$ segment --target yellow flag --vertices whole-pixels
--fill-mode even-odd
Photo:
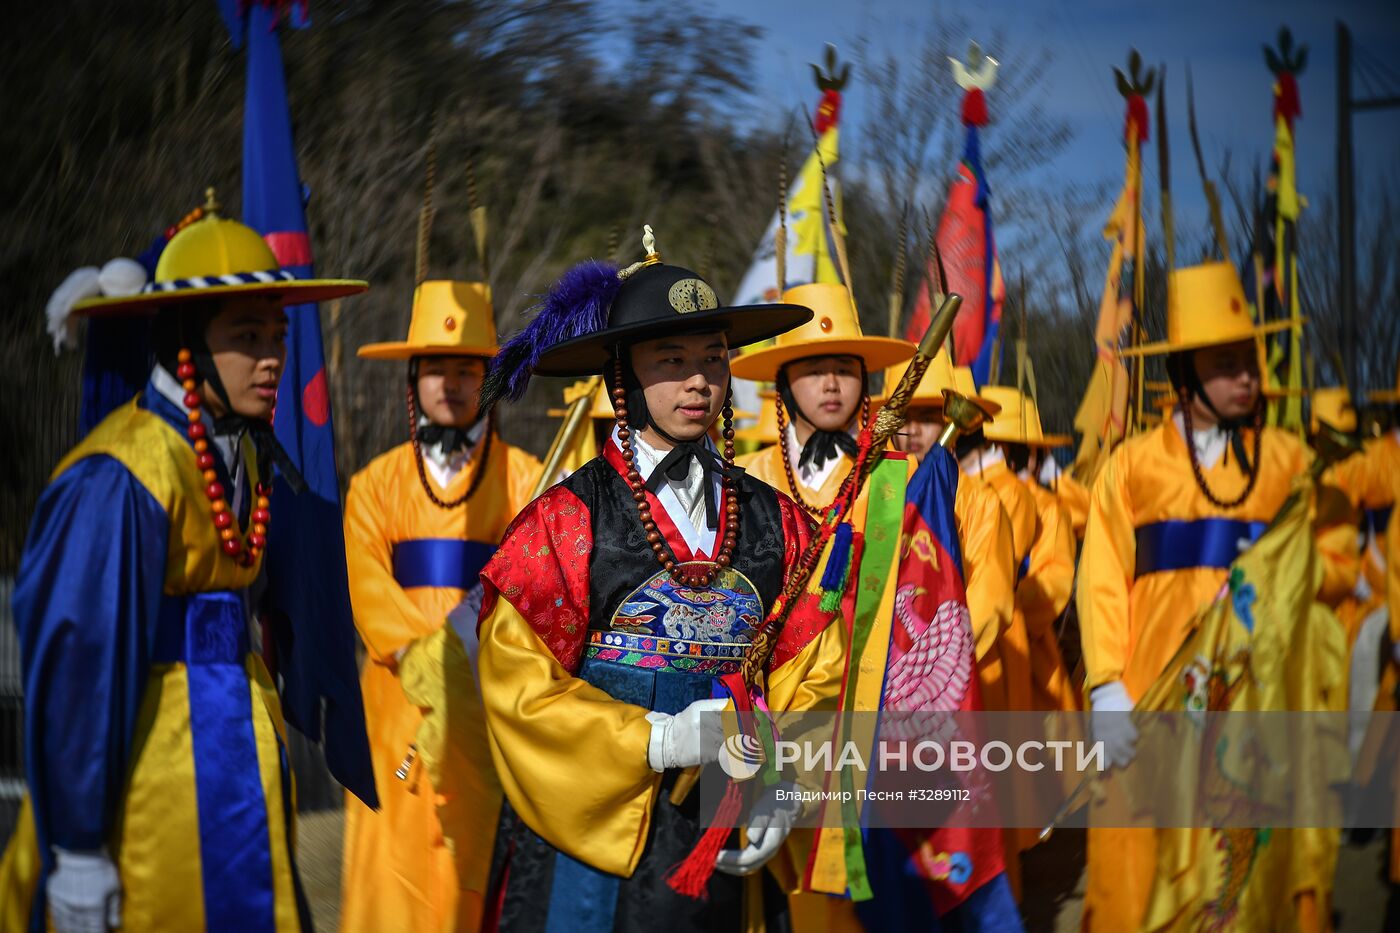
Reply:
[[[1134,709],[1159,712],[1344,711],[1347,646],[1340,622],[1315,599],[1321,573],[1312,528],[1314,481],[1304,476],[1266,533],[1231,566],[1228,582],[1215,602],[1201,613],[1184,645]],[[1294,896],[1330,890],[1339,839],[1338,830],[1247,828],[1158,830],[1157,873],[1143,928],[1148,930],[1289,929],[1295,926]],[[1213,781],[1230,781],[1233,774],[1323,788],[1344,778],[1345,755],[1299,743],[1280,728],[1268,736],[1255,729],[1246,742],[1203,736],[1182,746],[1207,751],[1211,758],[1183,753],[1176,773],[1160,777],[1169,793],[1185,796],[1183,811],[1210,799]],[[1260,775],[1259,760],[1286,763]],[[1265,790],[1263,795],[1282,800],[1281,792]]]
[[[1125,183],[1103,232],[1105,238],[1113,243],[1095,333],[1096,361],[1074,421],[1075,427],[1082,435],[1081,445],[1076,456],[1074,474],[1087,485],[1091,483],[1112,447],[1127,435],[1128,427],[1129,374],[1117,352],[1132,322],[1135,303],[1140,299],[1141,279],[1135,265],[1142,252],[1143,227],[1140,209],[1141,175],[1140,148],[1135,125],[1130,125],[1128,132]]]

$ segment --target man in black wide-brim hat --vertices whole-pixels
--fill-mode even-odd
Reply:
[[[791,305],[721,308],[712,288],[693,272],[660,262],[647,227],[647,259],[623,271],[592,261],[573,267],[554,285],[531,324],[504,347],[488,375],[483,404],[522,394],[531,375],[603,375],[618,421],[601,454],[523,509],[485,570],[479,665],[493,756],[507,799],[496,841],[487,923],[513,930],[739,929],[744,912],[742,876],[756,872],[779,851],[795,816],[793,804],[759,803],[744,839],[695,865],[702,831],[696,793],[673,804],[671,791],[683,770],[720,760],[724,682],[732,685],[752,641],[810,539],[809,523],[791,500],[733,468],[729,349],[770,338],[810,319],[809,309]],[[773,712],[808,708],[837,696],[843,667],[843,631],[811,601],[803,601],[787,620],[766,667],[766,704]],[[723,416],[724,452],[717,451],[707,432]],[[688,859],[691,869],[686,884],[671,870]],[[767,898],[769,910],[783,910],[782,896]]]

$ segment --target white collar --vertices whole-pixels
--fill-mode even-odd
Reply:
[[[1228,435],[1217,423],[1204,428],[1193,424],[1192,437],[1196,458],[1202,469],[1211,469],[1223,456],[1227,447]],[[1186,432],[1183,413],[1178,410],[1174,414],[1172,419],[1181,437],[1186,440]]]
[[[989,467],[1005,461],[1003,451],[998,447],[989,447],[987,448],[980,448],[969,453],[960,460],[960,467],[963,473],[970,476],[977,476],[983,472]]]
[[[820,490],[836,469],[849,461],[843,451],[837,450],[835,456],[831,457],[819,464],[800,465],[802,446],[798,441],[794,424],[790,420],[785,427],[788,441],[787,448],[791,456],[791,465],[794,475],[803,486],[812,491]],[[847,430],[854,437],[854,432]]]
[[[483,417],[467,431],[468,442],[466,448],[453,450],[449,453],[443,450],[441,443],[422,446],[423,459],[426,467],[440,487],[445,489],[457,475],[471,463],[475,451],[485,433],[489,422],[488,418]],[[431,423],[426,417],[420,414],[419,419],[419,430]]]
[[[1053,488],[1062,471],[1054,457],[1047,454],[1042,464],[1039,474],[1039,479],[1040,483],[1048,488]]]
[[[708,528],[703,491],[704,471],[698,462],[691,458],[684,481],[675,481],[667,478],[655,494],[693,554],[705,553],[713,555],[717,529]],[[645,483],[668,452],[652,446],[641,437],[639,431],[633,430],[631,437],[638,472]],[[720,477],[715,474],[712,479],[715,502],[722,502]],[[707,433],[702,443],[713,452],[717,452]],[[611,439],[621,447],[616,426]]]

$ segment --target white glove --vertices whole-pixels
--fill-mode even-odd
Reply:
[[[661,772],[673,768],[687,768],[717,761],[725,739],[723,723],[719,713],[727,707],[729,700],[721,699],[696,700],[675,716],[657,712],[648,713],[646,717],[652,725],[648,747],[648,763],[654,771]]]
[[[1114,767],[1124,768],[1133,760],[1138,733],[1129,716],[1134,704],[1121,681],[1112,681],[1093,689],[1090,693],[1092,712],[1091,722],[1094,742],[1103,741],[1110,765]]]
[[[105,852],[70,852],[55,847],[56,868],[48,878],[46,888],[49,916],[57,933],[102,933],[120,927],[120,881],[115,867]]]
[[[716,869],[729,875],[744,876],[756,872],[775,856],[788,836],[801,807],[800,801],[795,799],[778,800],[774,788],[756,805],[749,819],[747,830],[748,845],[741,850],[723,849],[716,856]]]

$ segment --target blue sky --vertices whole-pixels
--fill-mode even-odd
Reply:
[[[1247,165],[1266,165],[1272,139],[1270,75],[1262,58],[1261,43],[1275,41],[1279,26],[1286,23],[1310,51],[1307,68],[1299,81],[1303,112],[1298,129],[1300,190],[1319,195],[1333,187],[1336,148],[1335,23],[1339,17],[1351,26],[1353,41],[1400,73],[1400,0],[1164,0],[1150,3],[1127,0],[986,0],[979,4],[921,0],[704,0],[691,6],[743,19],[766,29],[757,49],[755,108],[775,115],[814,104],[816,95],[807,63],[820,60],[824,43],[833,41],[849,60],[857,36],[867,37],[875,53],[912,54],[939,11],[964,13],[985,24],[988,37],[998,26],[1007,32],[1009,49],[985,48],[1007,68],[1015,68],[1015,49],[1044,44],[1055,54],[1047,75],[1049,111],[1070,121],[1075,139],[1045,169],[1075,183],[1122,178],[1122,102],[1113,85],[1111,67],[1123,67],[1129,47],[1136,46],[1149,64],[1167,63],[1173,196],[1179,223],[1206,216],[1186,122],[1185,67],[1189,61],[1195,82],[1198,119],[1207,165],[1213,171],[1226,147]],[[1382,174],[1400,175],[1400,109],[1359,114],[1355,119],[1359,203]],[[843,122],[849,134],[859,130],[867,104],[856,75],[846,95]],[[1156,188],[1156,150],[1146,160],[1148,188]],[[984,136],[986,148],[1014,142],[998,138],[995,124]],[[988,101],[995,120],[995,88]],[[860,143],[847,134],[842,147]]]

